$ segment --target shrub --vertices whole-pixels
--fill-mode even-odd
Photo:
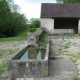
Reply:
[[[35,32],[36,30],[36,28],[31,28],[30,27],[29,32]]]

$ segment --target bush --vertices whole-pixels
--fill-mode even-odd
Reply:
[[[35,32],[36,30],[36,28],[31,28],[30,27],[29,32]]]

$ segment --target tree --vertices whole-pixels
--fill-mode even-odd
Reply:
[[[7,0],[3,0],[1,1],[0,2],[0,35],[3,34],[8,27],[7,25],[10,23],[11,15],[11,11],[9,6]]]
[[[26,17],[22,14],[15,12],[13,12],[12,15],[11,23],[8,25],[9,29],[6,29],[5,33],[7,37],[8,36],[15,36],[22,32],[26,30],[27,22],[27,21]]]
[[[39,28],[40,26],[40,19],[35,18],[31,18],[29,22],[30,23],[29,26],[33,28]]]
[[[57,0],[57,2],[62,3],[80,3],[80,0]]]
[[[26,18],[24,15],[25,14],[21,14],[18,12],[19,8],[17,4],[16,6],[13,1],[14,0],[0,0],[0,36],[4,35],[5,36],[10,37],[15,36],[25,30],[26,30],[27,23],[27,19]]]

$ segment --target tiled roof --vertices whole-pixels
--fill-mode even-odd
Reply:
[[[55,17],[60,18],[80,18],[80,4],[61,4],[47,3],[42,3],[41,8],[41,18],[57,18]]]

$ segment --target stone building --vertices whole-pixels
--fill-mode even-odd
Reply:
[[[46,28],[46,32],[47,31],[52,34],[53,32],[53,34],[57,31],[58,33],[61,29],[62,31],[60,32],[64,31],[62,32],[67,32],[65,31],[69,32],[73,31],[71,32],[75,34],[80,34],[80,4],[61,4],[47,3],[42,3],[41,6],[41,26],[42,28]]]

